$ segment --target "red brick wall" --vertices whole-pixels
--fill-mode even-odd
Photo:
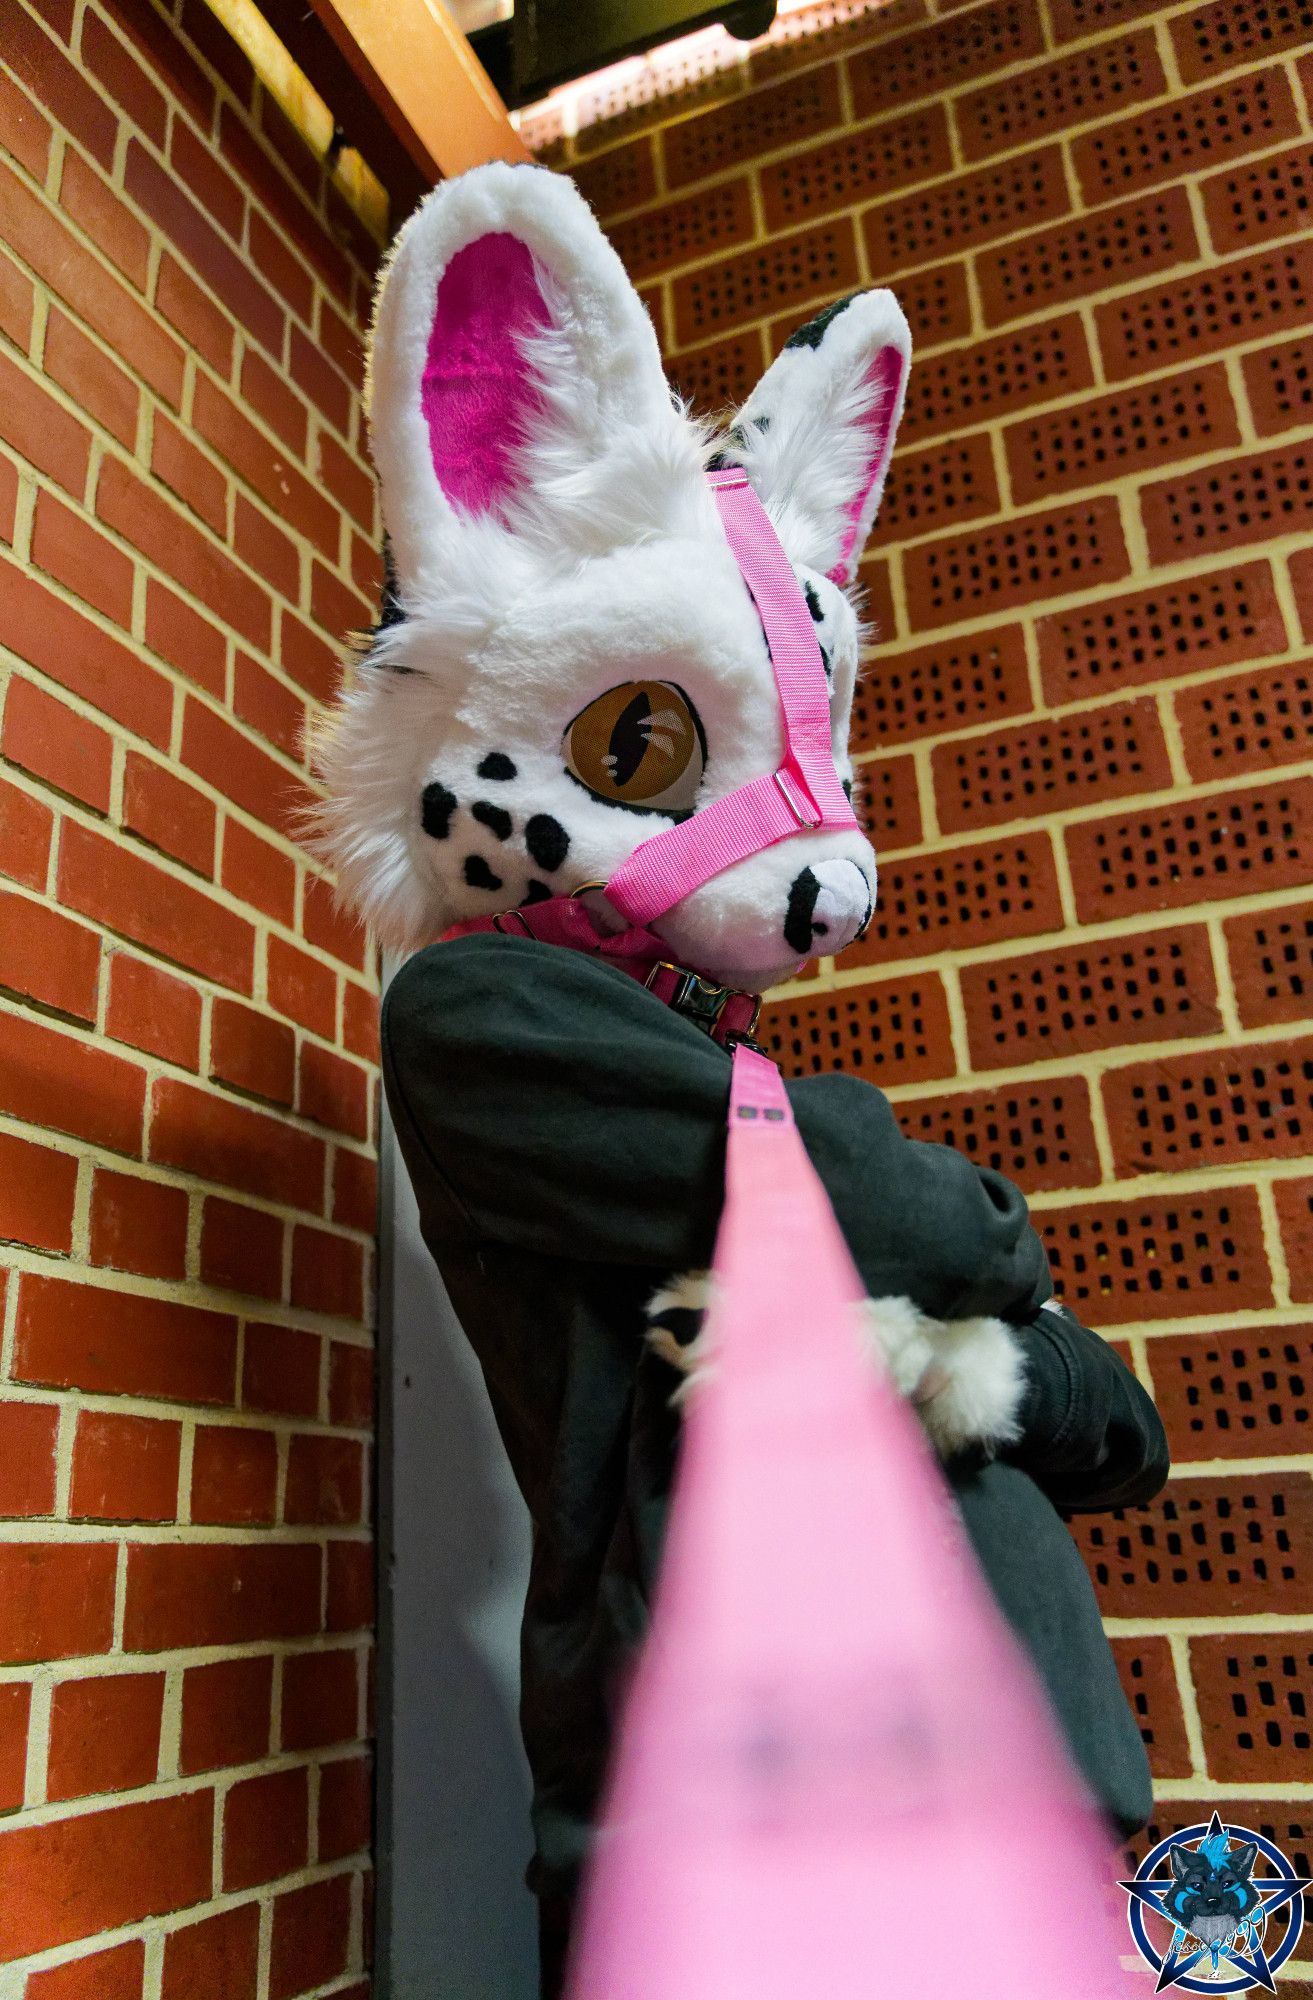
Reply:
[[[999,1165],[1030,1191],[1063,1293],[1122,1343],[1164,1410],[1178,1465],[1154,1506],[1080,1530],[1151,1750],[1165,1827],[1222,1798],[1308,1861],[1313,1830],[1313,1381],[1313,1043],[1298,1033],[1313,1011],[1313,779],[1309,775],[1313,609],[1313,264],[1309,244],[1313,11],[1294,0],[936,0],[893,0],[867,13],[831,4],[827,32],[703,75],[692,98],[633,107],[565,142],[533,123],[598,207],[658,319],[673,377],[706,406],[743,392],[794,325],[849,288],[888,281],[902,297],[918,343],[907,415],[865,581],[879,626],[855,721],[883,874],[879,915],[869,942],[782,997],[769,1018],[795,1070],[846,1066],[891,1088],[907,1128]]]
[[[339,635],[369,618],[375,579],[373,488],[361,456],[360,343],[376,250],[198,0],[0,0],[0,481],[0,1237],[7,1245],[0,1388],[0,1969],[2,2000],[268,2000],[365,1993],[371,1560],[369,1526],[376,978],[373,958],[293,839],[291,814],[307,792],[302,725],[334,684]]]

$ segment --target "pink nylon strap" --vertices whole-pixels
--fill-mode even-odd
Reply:
[[[708,474],[726,536],[757,609],[767,639],[781,707],[786,751],[777,771],[750,781],[680,824],[641,843],[606,884],[607,899],[631,925],[646,926],[724,869],[802,830],[816,827],[857,828],[858,822],[835,769],[829,695],[815,629],[794,572],[765,511],[741,470],[733,469]]]

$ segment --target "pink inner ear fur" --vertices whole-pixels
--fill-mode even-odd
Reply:
[[[539,398],[525,355],[525,343],[548,326],[548,313],[528,247],[511,233],[497,232],[476,239],[455,254],[440,279],[421,386],[421,403],[428,429],[434,469],[443,492],[455,507],[473,515],[493,511],[517,485],[515,454]]]
[[[838,562],[827,574],[829,579],[842,586],[850,580],[854,549],[864,513],[873,489],[884,476],[893,441],[892,423],[904,368],[903,357],[895,347],[885,347],[877,354],[867,374],[867,382],[874,385],[878,392],[865,423],[871,440],[871,452],[866,480],[847,510],[848,520]]]

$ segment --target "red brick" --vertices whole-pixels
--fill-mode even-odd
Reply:
[[[5,1885],[0,1904],[0,1952],[7,1960],[122,1927],[148,1916],[183,1908],[211,1895],[213,1793],[204,1790],[136,1803],[0,1832],[0,1879]]]
[[[44,181],[48,164],[51,129],[49,122],[5,70],[0,73],[0,141],[39,183]]]
[[[373,623],[373,608],[316,559],[312,564],[311,609],[315,624],[322,630],[345,639],[354,634],[368,631]]]
[[[70,217],[113,263],[139,292],[145,293],[148,277],[150,241],[149,232],[95,169],[71,148],[65,152],[59,192],[60,203]],[[88,13],[83,31],[82,45],[84,54],[101,32],[98,20]]]
[[[232,369],[233,327],[231,320],[206,294],[166,249],[161,259],[156,285],[156,302],[159,312],[208,363],[217,373],[226,378]]]
[[[241,1398],[243,1408],[313,1418],[319,1414],[319,1390],[322,1343],[318,1335],[300,1328],[251,1321],[246,1327]]]
[[[336,558],[338,546],[338,516],[335,508],[292,462],[280,443],[266,437],[248,418],[231,397],[205,376],[197,380],[192,419],[197,431],[277,515],[313,542],[328,558]]]
[[[294,1435],[290,1443],[284,1518],[291,1524],[355,1525],[361,1521],[364,1507],[364,1451],[357,1440],[320,1433]]]
[[[19,488],[19,470],[17,464],[8,457],[0,455],[0,540],[13,547],[17,528],[17,511]]]
[[[1153,1393],[1176,1461],[1270,1457],[1304,1452],[1308,1440],[1304,1390],[1313,1356],[1313,1324],[1238,1327],[1234,1322],[1213,1331],[1155,1338],[1152,1344]]]
[[[129,195],[151,216],[176,250],[180,252],[262,346],[276,358],[281,351],[285,323],[285,313],[243,259],[227,243],[175,179],[135,139],[130,142],[124,169],[124,185]]]
[[[730,102],[673,125],[666,135],[666,184],[674,189],[794,140],[802,140],[841,122],[837,67],[828,64],[771,88],[737,96]]]
[[[19,350],[26,351],[30,342],[35,293],[32,283],[9,257],[0,253],[0,330]]]
[[[363,394],[365,379],[365,363],[361,334],[344,320],[328,298],[321,296],[319,308],[319,336],[325,352],[358,391]]]
[[[333,1979],[346,1969],[350,1931],[350,1877],[340,1875],[284,1893],[275,1899],[270,1969],[269,2000],[287,2000]]]
[[[1256,670],[1180,691],[1174,703],[1187,765],[1193,778],[1205,781],[1230,772],[1251,769],[1263,770],[1306,759],[1313,716],[1313,678],[1307,665],[1285,665]]]
[[[139,1675],[114,1674],[56,1683],[51,1699],[47,1795],[52,1802],[90,1794],[133,1789],[152,1783],[157,1773],[165,1677],[162,1673]]]
[[[369,1542],[334,1540],[328,1543],[327,1612],[327,1630],[335,1633],[372,1629],[375,1618],[375,1581],[374,1550]]]
[[[981,159],[1072,125],[1080,125],[1099,114],[1159,95],[1168,87],[1151,28],[1111,39],[1097,46],[966,93],[956,100],[954,110],[966,159]]]
[[[268,515],[238,491],[234,507],[233,547],[236,554],[253,569],[285,600],[294,603],[300,598],[301,556],[296,544],[271,521]]]
[[[96,499],[97,514],[158,567],[259,648],[267,649],[271,631],[271,609],[268,594],[245,573],[208,534],[191,523],[162,495],[120,461],[108,458],[101,467]]]
[[[266,1756],[270,1746],[273,1670],[271,1655],[227,1659],[186,1669],[183,1683],[179,1770],[186,1776],[205,1770],[254,1762]]]
[[[1198,258],[1199,246],[1191,209],[1184,188],[1171,187],[1031,233],[983,253],[976,262],[985,324],[998,327],[1043,308],[1071,301],[1119,282],[1130,282],[1152,270],[1168,270]]]
[[[1093,309],[1098,338],[1108,379],[1116,380],[1231,346],[1239,336],[1249,340],[1308,323],[1313,316],[1313,287],[1300,244],[1248,254],[1165,283],[1160,282],[1126,293]]]
[[[11,681],[5,711],[2,743],[3,755],[35,776],[102,813],[109,811],[114,743],[108,733],[30,681],[15,675]]]
[[[221,540],[225,537],[227,518],[227,482],[222,472],[195,445],[177,424],[161,412],[156,414],[153,427],[150,466],[153,476],[168,488]]]
[[[375,483],[367,470],[361,467],[353,456],[328,432],[321,428],[317,436],[316,451],[318,475],[327,489],[367,533],[373,529]]]
[[[309,1849],[309,1803],[308,1774],[304,1766],[255,1776],[232,1787],[225,1800],[223,1831],[223,1888],[229,1894],[295,1873],[305,1866]]]
[[[1280,69],[1274,66],[1230,84],[1175,96],[1166,105],[1105,124],[1076,140],[1071,150],[1086,202],[1093,206],[1130,190],[1181,178],[1184,174],[1232,156],[1262,149],[1298,131],[1299,121],[1289,84]]]
[[[253,208],[250,225],[250,258],[262,277],[294,314],[308,320],[313,312],[314,282],[304,264],[289,250],[283,237],[269,225],[261,213]]]
[[[205,1199],[200,1248],[200,1276],[205,1285],[275,1300],[281,1299],[284,1226],[281,1217],[212,1196]]]
[[[240,242],[246,206],[243,190],[222,165],[215,148],[195,135],[184,120],[174,120],[169,147],[169,163],[176,178],[195,195],[224,232],[236,242]]]
[[[128,114],[132,121],[152,139],[157,147],[163,147],[167,112],[165,97],[149,79],[135,58],[95,13],[87,13],[80,42],[83,62],[103,88]]]
[[[1235,1784],[1263,1781],[1282,1786],[1307,1783],[1313,1772],[1313,1756],[1307,1722],[1307,1691],[1313,1669],[1313,1648],[1307,1631],[1276,1632],[1247,1635],[1213,1635],[1190,1639],[1189,1654],[1208,1772],[1211,1778]]]
[[[340,653],[327,643],[321,634],[288,612],[284,612],[280,626],[280,664],[286,673],[318,701],[329,702],[337,692],[341,677]]]
[[[899,452],[894,461],[875,537],[877,548],[917,538],[946,519],[961,522],[999,512],[1000,499],[989,439],[983,432],[939,441],[919,451]]]
[[[21,1283],[13,1373],[16,1379],[107,1394],[129,1394],[183,1402],[230,1403],[235,1391],[236,1323],[232,1317],[172,1300],[132,1295],[43,1275],[26,1274]]]
[[[1290,782],[1201,794],[1172,804],[1126,811],[1067,828],[1066,839],[1080,920],[1099,921],[1125,914],[1299,885],[1313,879],[1313,778],[1295,777]]]
[[[277,1477],[277,1444],[273,1433],[234,1425],[212,1426],[199,1425],[195,1435],[190,1515],[194,1523],[243,1525],[270,1524],[274,1520]]]
[[[369,602],[376,604],[380,599],[383,581],[383,567],[381,553],[372,539],[353,530],[351,536],[350,572],[355,586]]]
[[[307,1119],[362,1141],[369,1137],[370,1080],[366,1072],[356,1064],[317,1044],[303,1041],[300,1056],[298,1110]]]
[[[371,1348],[333,1342],[330,1349],[329,1418],[332,1423],[362,1429],[372,1427],[375,1410],[375,1355]]]
[[[953,1074],[956,1067],[947,1002],[941,976],[934,974],[844,987],[841,991],[805,994],[769,1003],[762,1015],[761,1037],[787,1075],[798,1076],[842,1070],[903,1083]],[[355,1156],[339,1154],[339,1163]]]
[[[1036,626],[1046,700],[1055,705],[1105,692],[1122,685],[1150,682],[1288,649],[1284,623],[1267,563],[1258,561],[1123,595],[1101,597],[1097,602],[1040,618]]]
[[[1057,1291],[1079,1317],[1102,1326],[1271,1306],[1273,1297],[1256,1197],[1252,1187],[1226,1187],[1198,1193],[1159,1194],[1121,1201],[1103,1201],[1036,1212],[1035,1225],[1046,1244]]]
[[[1254,425],[1260,436],[1276,434],[1304,424],[1313,405],[1313,338],[1304,334],[1290,341],[1272,344],[1244,357],[1241,362]]]
[[[135,442],[140,394],[137,384],[57,307],[51,307],[43,351],[43,366],[46,376],[59,384],[86,414],[131,452]],[[108,545],[99,537],[102,563],[111,561]],[[85,587],[77,593],[90,602],[97,601]],[[82,483],[69,489],[80,499]],[[116,558],[120,565],[127,561],[121,554]],[[124,625],[128,621],[111,613]]]
[[[207,878],[213,875],[217,819],[215,806],[208,798],[167,769],[132,751],[126,757],[122,814],[124,828]]]
[[[249,108],[255,77],[254,67],[245,52],[202,0],[183,0],[181,11],[182,33],[201,53],[209,64],[228,84],[239,103]]]
[[[220,109],[220,150],[279,223],[284,232],[333,291],[343,299],[349,297],[352,280],[351,267],[345,253],[318,222],[311,220],[304,200],[291,187],[241,117],[226,104]],[[266,97],[264,109],[267,116],[270,106]]]
[[[254,933],[250,924],[207,895],[105,837],[71,823],[65,829],[60,855],[59,890],[62,901],[112,930],[224,985],[250,992],[253,977]]]
[[[225,694],[227,642],[223,634],[159,580],[151,577],[147,583],[145,639],[148,646],[169,664],[220,700]]]
[[[182,1646],[239,1645],[253,1641],[311,1635],[320,1629],[320,1549],[314,1544],[271,1545],[251,1543],[211,1545],[131,1544],[127,1552],[127,1591],[124,1645],[128,1651],[166,1650]]]
[[[336,1760],[321,1766],[319,1803],[317,1856],[321,1863],[344,1858],[367,1850],[370,1844],[372,1808],[372,1772],[369,1758],[361,1757]]]
[[[294,1228],[292,1262],[291,1303],[303,1309],[359,1319],[363,1314],[364,1253],[360,1243],[328,1231],[300,1224]]]
[[[1015,231],[1019,219],[1038,224],[1066,213],[1071,206],[1060,149],[1056,145],[1029,152],[998,165],[991,164],[873,207],[863,217],[865,240],[873,274],[888,279],[904,265],[978,246]]]
[[[5,1604],[5,1617],[0,1626],[0,1664],[15,1665],[107,1652],[113,1639],[117,1548],[110,1542],[61,1544],[0,1544],[0,1600]]]
[[[1156,704],[1148,698],[1018,726],[935,746],[931,759],[941,833],[948,834],[1040,815],[1071,806],[1171,787],[1173,776]]]
[[[195,1071],[199,1062],[201,1003],[200,994],[187,983],[160,968],[117,951],[111,958],[105,1032],[114,1038]]]
[[[1274,1189],[1277,1209],[1290,1275],[1291,1297],[1301,1302],[1313,1300],[1313,1180],[1278,1180]]]
[[[164,1279],[182,1279],[185,1275],[189,1202],[186,1190],[136,1176],[118,1173],[102,1167],[95,1170],[90,1213],[90,1257],[92,1264]]]
[[[305,1751],[354,1740],[358,1734],[358,1660],[353,1650],[291,1654],[284,1663],[281,1743],[283,1751]]]
[[[1216,250],[1222,254],[1304,229],[1313,194],[1313,168],[1307,139],[1280,153],[1266,153],[1261,160],[1234,166],[1204,179],[1200,185],[1209,234]],[[1293,114],[1288,121],[1292,130],[1298,126]]]
[[[1306,531],[1313,518],[1313,487],[1308,446],[1297,443],[1234,459],[1221,466],[1152,483],[1141,490],[1140,501],[1151,559],[1164,565],[1193,557],[1204,551],[1252,543]]]
[[[1014,502],[1020,505],[1052,493],[1106,483],[1111,479],[1239,443],[1239,433],[1230,388],[1221,363],[1083,401],[1074,407],[1016,422],[1004,432]]]
[[[0,986],[65,1014],[88,1021],[95,1019],[99,984],[100,940],[96,933],[67,919],[54,909],[13,892],[0,890]]]
[[[1166,1637],[1113,1639],[1112,1647],[1125,1695],[1138,1722],[1154,1778],[1183,1778],[1191,1776],[1192,1764],[1170,1647]]]
[[[1313,642],[1313,548],[1293,551],[1288,559],[1290,578],[1296,597],[1302,633],[1305,639]]]
[[[63,505],[49,492],[42,491],[38,496],[32,538],[32,559],[34,564],[114,622],[127,629],[131,624],[134,564],[92,525]]]
[[[949,1145],[979,1166],[1004,1172],[1028,1192],[1094,1185],[1103,1177],[1091,1119],[1088,1084],[1081,1078],[1047,1078],[1039,1081],[899,1101],[897,1116],[900,1127],[909,1139]]]
[[[18,455],[79,498],[84,491],[89,460],[90,432],[43,387],[38,378],[26,372],[0,351],[0,438],[12,446]]]
[[[209,130],[213,122],[215,92],[212,84],[179,38],[171,20],[162,19],[148,0],[114,0],[114,25],[159,76],[168,94],[184,104],[201,130]]]
[[[73,1133],[111,1150],[135,1155],[141,1146],[146,1074],[140,1067],[46,1025],[18,1015],[0,1012],[0,1109],[28,1123]]]
[[[891,40],[881,37],[849,59],[857,116],[944,90],[955,83],[971,81],[1043,50],[1042,24],[1024,0],[997,0],[960,16],[956,14]]]
[[[233,1001],[216,999],[212,1010],[210,1076],[248,1093],[291,1106],[295,1077],[295,1037],[291,1028],[256,1010]]]
[[[293,379],[328,420],[345,437],[349,432],[354,396],[351,386],[324,357],[315,343],[298,326],[292,325],[289,341],[289,369]]]
[[[852,218],[840,217],[696,268],[677,277],[672,283],[676,344],[688,347],[781,307],[815,301],[817,307],[853,289],[859,280],[858,254]]]
[[[144,1942],[139,1939],[28,1976],[25,1992],[26,2000],[140,2000],[144,1971],[145,1949]]]
[[[330,968],[279,937],[270,936],[268,948],[268,998],[274,1008],[325,1039],[333,1039],[335,1034],[337,978]]]
[[[366,1061],[377,1064],[379,1060],[379,997],[347,980],[343,984],[343,1043],[346,1048]]]
[[[24,1800],[28,1725],[31,1691],[31,1684],[16,1682],[0,1683],[0,1815],[20,1809]]]
[[[307,709],[302,698],[251,657],[239,651],[235,659],[233,705],[235,714],[290,758],[302,761]]]
[[[181,1425],[118,1413],[82,1411],[74,1446],[70,1517],[77,1519],[160,1522],[175,1520],[177,1513]]]
[[[174,692],[169,681],[124,645],[56,596],[37,580],[7,563],[0,563],[0,613],[3,617],[7,646],[56,682],[163,750],[169,746]]]
[[[240,382],[242,398],[299,458],[305,458],[308,428],[308,410],[300,396],[256,349],[248,349],[242,360]]]
[[[165,1941],[161,2000],[248,2000],[256,2000],[258,1971],[259,1907],[254,1901],[169,1933]]]
[[[1290,1040],[1165,1056],[1111,1071],[1101,1081],[1114,1156],[1124,1176],[1279,1158],[1303,1158],[1307,1151],[1307,1108],[1313,1097],[1313,1041]]]
[[[881,870],[881,892],[868,941],[848,954],[846,963],[884,965],[887,961],[1060,929],[1063,921],[1053,853],[1047,834],[1025,833],[1000,841],[965,844],[949,850],[887,860]]]
[[[183,762],[253,817],[285,836],[296,837],[296,817],[311,798],[306,783],[217,713],[189,697],[185,708],[182,748]]]
[[[36,19],[13,0],[4,0],[0,13],[7,63],[12,74],[22,76],[42,106],[104,166],[111,164],[117,130],[117,120],[98,92],[87,82]]]
[[[1254,912],[1227,920],[1223,929],[1240,1018],[1246,1029],[1281,1023],[1303,1024],[1309,1016],[1309,996],[1313,988],[1313,902]]]
[[[53,1514],[55,1501],[55,1456],[59,1413],[56,1405],[10,1401],[0,1404],[0,1515],[9,1519]],[[5,1750],[0,1746],[0,1769],[4,1766]],[[0,1795],[5,1789],[0,1779]],[[0,1810],[5,1809],[0,1797]]]
[[[222,885],[241,900],[290,926],[294,920],[296,873],[294,862],[229,815],[225,822],[221,875]]]
[[[251,1194],[318,1212],[322,1202],[325,1154],[323,1141],[254,1109],[227,1101],[184,1082],[165,1078],[156,1082],[150,1145],[151,1159]]]
[[[923,630],[1117,580],[1129,573],[1130,561],[1124,542],[1117,501],[1110,496],[1098,496],[1074,505],[1026,514],[1004,522],[918,544],[903,555],[903,567],[909,617],[913,630]]]
[[[7,168],[0,164],[0,207],[6,215],[6,244],[117,353],[131,356],[133,370],[175,408],[180,404],[184,372],[184,349],[163,329],[132,292],[58,222],[44,197],[31,193]]]

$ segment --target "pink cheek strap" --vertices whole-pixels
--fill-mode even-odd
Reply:
[[[829,693],[814,626],[792,568],[765,510],[740,469],[707,474],[726,536],[757,609],[766,636],[780,702],[785,748],[781,765],[639,845],[605,886],[606,899],[631,925],[646,926],[715,876],[738,862],[800,832],[819,828],[859,830],[859,824],[836,771],[833,755]]]

